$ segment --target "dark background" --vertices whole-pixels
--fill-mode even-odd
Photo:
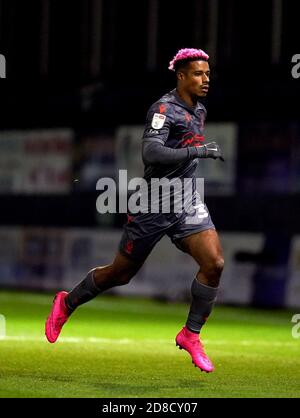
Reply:
[[[180,47],[200,47],[209,53],[212,72],[211,90],[205,102],[209,122],[233,121],[239,125],[236,195],[232,196],[209,196],[207,200],[217,226],[222,230],[239,230],[260,231],[265,229],[282,230],[292,234],[300,231],[299,213],[300,201],[296,183],[291,188],[283,186],[290,181],[290,163],[299,141],[299,108],[298,104],[300,81],[291,77],[292,56],[300,52],[297,32],[298,2],[274,0],[243,2],[235,0],[188,0],[184,2],[161,0],[127,1],[115,0],[85,0],[75,2],[50,0],[24,2],[13,0],[0,0],[0,53],[6,56],[7,78],[1,80],[0,129],[4,130],[29,128],[70,127],[77,133],[95,129],[110,133],[120,124],[143,124],[148,106],[176,84],[174,76],[167,68],[168,63]],[[78,193],[75,189],[71,194],[55,196],[1,195],[1,224],[6,225],[96,225],[100,221],[95,215],[95,192]],[[265,168],[274,156],[287,165],[284,172],[264,182]],[[114,223],[117,227],[123,223],[123,216],[116,216]],[[282,180],[277,188],[279,176]]]

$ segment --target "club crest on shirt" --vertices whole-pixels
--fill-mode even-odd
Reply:
[[[166,116],[158,113],[154,113],[151,125],[153,129],[161,129],[163,126],[166,119]]]

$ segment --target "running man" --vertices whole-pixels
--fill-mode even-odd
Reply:
[[[101,293],[115,286],[126,285],[137,273],[158,241],[166,234],[179,249],[189,254],[199,264],[199,270],[192,282],[191,288],[192,300],[186,323],[175,339],[176,345],[189,353],[195,366],[206,372],[212,372],[214,367],[204,350],[203,344],[199,335],[211,312],[217,295],[219,282],[224,263],[221,245],[206,205],[194,206],[195,220],[187,223],[188,213],[185,209],[180,214],[175,211],[168,213],[129,213],[127,223],[124,228],[118,251],[112,264],[95,268],[89,271],[85,279],[69,292],[61,291],[55,297],[51,311],[46,323],[46,336],[49,342],[54,343],[57,339],[64,324],[78,306],[91,300]],[[157,179],[166,178],[171,180],[175,178],[184,178],[195,179],[195,171],[201,158],[223,159],[220,147],[214,142],[205,143],[203,134],[206,109],[199,100],[207,95],[209,87],[210,73],[207,54],[202,50],[186,48],[179,50],[169,65],[170,70],[175,71],[177,79],[177,86],[151,106],[148,112],[143,139],[142,156],[145,167],[144,177],[149,185],[153,178]],[[190,202],[194,202],[197,191],[193,186],[190,192]],[[219,163],[215,160],[212,164]]]

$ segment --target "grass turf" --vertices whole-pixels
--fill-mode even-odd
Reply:
[[[44,337],[44,321],[49,311],[53,296],[18,292],[0,292],[0,313],[6,317],[7,337],[0,340],[0,397],[96,397],[100,398],[137,397],[197,397],[300,397],[300,339],[292,339],[292,312],[282,311],[263,311],[217,306],[202,334],[207,352],[215,364],[216,370],[210,374],[202,373],[192,365],[189,355],[175,347],[174,338],[184,322],[189,308],[184,304],[168,304],[142,299],[128,299],[110,296],[102,296],[79,308],[65,326],[57,343],[49,344]]]

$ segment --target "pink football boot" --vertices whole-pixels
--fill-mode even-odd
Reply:
[[[57,293],[53,301],[53,305],[50,314],[47,319],[45,326],[45,334],[47,339],[50,343],[54,343],[57,339],[65,322],[66,322],[70,314],[65,304],[65,299],[68,293],[64,291],[60,291],[62,292]]]
[[[190,354],[192,358],[192,362],[195,366],[208,373],[213,371],[214,367],[213,365],[205,353],[203,344],[200,339],[198,334],[194,333],[190,331],[185,327],[183,327],[176,337],[175,341],[177,346],[179,346],[179,349],[184,349]]]

